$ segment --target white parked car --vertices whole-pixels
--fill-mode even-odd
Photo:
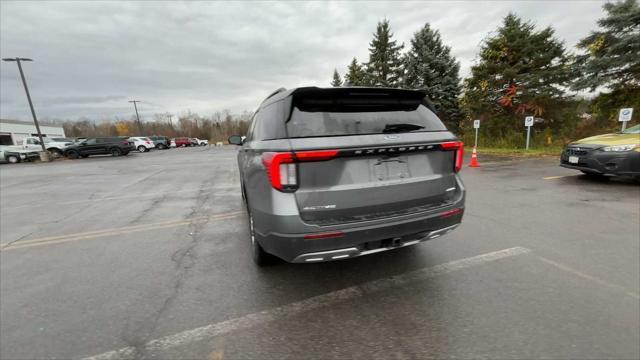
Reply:
[[[127,140],[134,142],[134,145],[136,149],[140,152],[147,152],[151,150],[152,148],[156,148],[155,147],[154,141],[147,137],[129,137],[129,139]]]
[[[209,144],[207,140],[195,138],[194,139],[200,147],[201,146],[205,146]]]
[[[0,161],[5,161],[11,163],[18,163],[24,161],[30,161],[35,159],[39,159],[39,151],[29,150],[25,149],[20,146],[10,146],[0,145]],[[39,150],[41,151],[41,147]]]
[[[73,145],[73,141],[57,141],[58,139],[51,139],[44,137],[43,138],[46,150],[59,156],[61,156],[65,148],[71,145]],[[38,137],[26,137],[18,142],[18,146],[21,146],[23,150],[40,151],[42,150],[42,148]]]

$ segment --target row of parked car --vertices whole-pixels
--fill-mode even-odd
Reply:
[[[208,140],[184,137],[172,138],[164,136],[117,136],[115,137],[80,138],[43,138],[45,147],[53,156],[62,156],[73,159],[84,158],[93,155],[107,155],[118,156],[127,155],[132,151],[147,152],[153,149],[167,149],[174,147],[208,146]],[[0,146],[0,160],[4,160],[10,163],[15,163],[37,159],[42,148],[39,138],[35,137],[25,137],[17,145],[7,146]]]

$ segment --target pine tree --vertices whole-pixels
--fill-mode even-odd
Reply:
[[[502,26],[498,28],[495,36],[489,37],[482,44],[478,62],[471,68],[472,76],[465,80],[465,94],[463,101],[469,112],[482,118],[499,117],[507,122],[502,125],[520,131],[523,114],[541,116],[565,99],[564,90],[571,78],[569,60],[562,42],[554,37],[554,30],[549,27],[537,32],[533,23],[524,21],[514,14],[509,14],[504,18]]]
[[[333,78],[330,84],[334,87],[338,87],[342,86],[342,80],[338,72],[337,73],[337,69],[334,69],[333,76]]]
[[[460,65],[451,54],[451,48],[443,44],[439,31],[430,28],[428,22],[422,29],[415,33],[411,41],[411,47],[404,59],[405,71],[404,87],[424,90],[428,95],[429,99],[433,102],[440,117],[451,130],[458,130],[459,124],[462,119],[462,112],[459,106],[459,98],[461,91],[459,72]]]
[[[397,87],[401,85],[403,73],[403,69],[400,51],[404,48],[404,44],[398,45],[396,41],[392,39],[393,35],[391,32],[388,20],[384,20],[378,23],[374,37],[370,43],[369,52],[369,61],[366,65],[366,81],[370,86],[391,87]]]
[[[577,47],[586,52],[576,57],[576,67],[580,75],[572,87],[577,90],[588,89],[593,91],[600,86],[606,86],[614,90],[629,87],[640,87],[640,7],[636,0],[626,0],[615,3],[604,3],[603,8],[607,13],[605,18],[599,20],[598,24],[601,29],[593,32],[578,43]]]
[[[345,85],[354,86],[363,86],[367,84],[365,80],[366,74],[362,66],[358,62],[355,56],[352,61],[348,67],[348,71],[344,77],[345,81]]]

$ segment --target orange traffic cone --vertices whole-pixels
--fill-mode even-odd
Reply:
[[[474,147],[472,153],[471,158],[471,162],[469,165],[469,167],[480,167],[480,165],[477,158],[477,152],[476,147]]]

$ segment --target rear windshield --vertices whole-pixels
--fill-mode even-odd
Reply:
[[[353,135],[411,132],[423,132],[446,131],[447,129],[436,115],[424,105],[420,104],[409,109],[382,109],[378,108],[372,111],[303,111],[295,106],[291,118],[287,125],[289,137],[294,138]]]

